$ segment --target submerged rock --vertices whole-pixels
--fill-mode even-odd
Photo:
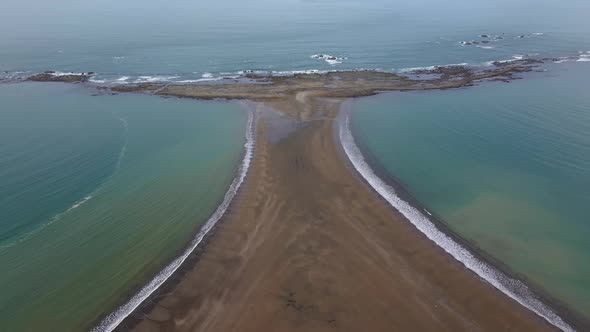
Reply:
[[[493,65],[497,67],[503,67],[511,65],[519,65],[528,66],[545,63],[544,62],[543,60],[533,59],[513,59],[515,60],[500,61],[496,61],[492,62]]]
[[[473,72],[464,66],[437,66],[431,69],[421,69],[415,70],[410,73],[420,75],[432,75],[457,76],[464,76],[469,75]]]

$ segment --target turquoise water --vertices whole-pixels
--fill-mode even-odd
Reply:
[[[455,231],[506,264],[514,271],[586,315],[590,315],[590,223],[587,215],[590,198],[590,96],[587,92],[590,65],[562,64],[553,66],[550,72],[536,73],[526,79],[509,83],[494,83],[474,88],[445,91],[386,94],[357,100],[353,103],[352,124],[353,133],[381,167],[405,186],[418,201]]]
[[[103,315],[114,309],[173,258],[189,241],[199,226],[213,212],[233,178],[242,154],[246,114],[236,104],[203,102],[142,96],[92,96],[81,87],[27,83],[0,86],[0,99],[3,105],[0,111],[0,280],[0,319],[3,331],[68,331],[89,329]]]
[[[489,61],[528,57],[568,57],[545,67],[547,72],[526,75],[526,79],[508,84],[487,83],[477,88],[453,91],[386,95],[359,101],[353,121],[354,130],[392,174],[409,187],[416,197],[457,231],[578,310],[588,314],[588,228],[582,210],[588,199],[587,148],[588,118],[587,79],[590,55],[590,2],[585,0],[549,1],[476,0],[472,1],[321,0],[195,1],[85,1],[3,0],[0,12],[0,80],[20,78],[39,71],[96,72],[93,83],[122,84],[136,82],[199,82],[239,76],[249,70],[284,75],[299,71],[321,71],[369,68],[389,71],[448,64],[487,66]],[[0,321],[12,331],[32,329],[82,330],[122,301],[179,252],[202,221],[212,212],[231,180],[243,150],[245,115],[233,104],[186,101],[139,96],[91,96],[80,87],[60,85],[0,85]],[[319,53],[339,57],[334,63],[311,57]],[[477,46],[460,44],[478,40]]]

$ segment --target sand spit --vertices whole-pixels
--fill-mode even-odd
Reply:
[[[347,98],[372,95],[384,91],[400,91],[446,89],[470,86],[483,81],[509,81],[518,78],[517,74],[534,70],[542,61],[519,59],[496,64],[490,69],[472,69],[462,66],[437,67],[400,74],[371,71],[353,71],[297,74],[283,77],[246,75],[247,82],[236,80],[212,84],[174,84],[152,83],[105,86],[97,88],[112,93],[139,93],[199,99],[245,99],[255,101],[259,117],[255,151],[248,175],[222,220],[209,235],[205,245],[194,253],[174,279],[169,280],[116,328],[122,331],[385,331],[400,330],[441,331],[481,330],[490,331],[542,331],[556,328],[483,280],[431,241],[374,191],[351,166],[334,132],[336,117]]]
[[[120,331],[391,331],[399,330],[431,331],[490,330],[541,331],[554,329],[548,323],[483,281],[429,240],[401,215],[375,193],[349,166],[334,135],[334,122],[343,100],[321,98],[315,90],[274,100],[260,106],[256,151],[249,174],[232,206],[193,265],[187,268],[180,280],[119,326]],[[268,107],[287,115],[298,117],[301,124],[280,140],[271,142],[272,132],[282,127],[277,119],[268,115]]]

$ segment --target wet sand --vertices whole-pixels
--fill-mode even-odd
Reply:
[[[403,91],[460,88],[490,80],[507,82],[518,78],[517,74],[533,70],[543,61],[525,59],[496,65],[491,69],[477,70],[456,66],[414,71],[407,76],[373,71],[336,72],[323,74],[303,74],[284,77],[245,75],[246,82],[240,80],[211,84],[169,84],[153,83],[97,87],[104,93],[139,93],[199,99],[245,99],[255,101],[258,108],[257,143],[253,162],[246,179],[223,219],[191,260],[118,327],[120,331],[388,331],[396,330],[437,331],[532,331],[555,330],[554,326],[491,286],[432,242],[386,202],[358,175],[342,152],[334,131],[335,120],[342,103],[349,98],[376,94],[382,91]],[[68,83],[85,83],[89,76],[57,78],[50,73],[30,77],[34,81],[62,81]]]
[[[375,193],[350,167],[334,134],[334,122],[343,99],[325,99],[320,92],[310,90],[259,104],[258,136],[255,157],[247,178],[229,211],[193,264],[186,267],[181,280],[158,293],[144,309],[140,309],[119,326],[119,330],[148,331],[459,331],[539,331],[555,329],[545,321],[480,279],[429,240]],[[283,114],[288,120],[270,114],[269,107]]]

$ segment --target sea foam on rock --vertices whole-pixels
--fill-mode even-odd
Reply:
[[[33,75],[27,79],[31,81],[44,82],[59,82],[74,83],[87,82],[94,74],[94,72],[79,73],[71,72],[44,71],[46,72]]]
[[[343,62],[341,61],[348,59],[344,57],[337,57],[332,55],[324,54],[315,54],[311,56],[310,57],[310,58],[315,59],[320,59],[324,60],[328,63],[332,65],[339,64]]]

